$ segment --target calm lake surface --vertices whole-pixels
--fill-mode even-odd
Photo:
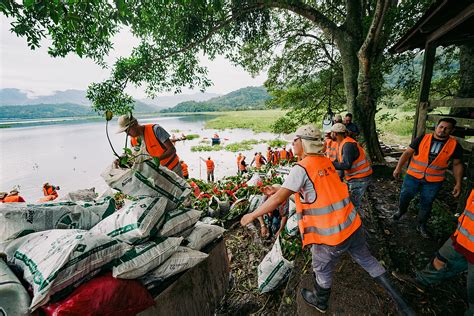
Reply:
[[[105,191],[108,187],[99,174],[115,159],[106,137],[105,121],[91,122],[83,121],[74,123],[65,121],[52,125],[0,128],[0,191],[9,191],[15,186],[19,187],[21,196],[28,202],[35,202],[42,197],[42,183],[47,182],[60,187],[59,196],[63,195],[70,191],[94,187],[98,193]],[[188,141],[181,141],[176,143],[176,148],[179,156],[189,165],[190,177],[201,178],[206,178],[205,163],[199,160],[199,156],[207,159],[208,155],[216,162],[216,178],[236,174],[236,153],[226,151],[204,152],[191,152],[191,146],[198,145],[206,136],[209,141],[215,131],[203,128],[205,121],[211,118],[201,115],[178,117],[150,117],[138,119],[142,123],[160,123],[171,135],[173,130],[180,130],[175,135],[188,134],[200,134],[200,138]],[[248,139],[275,139],[277,135],[270,133],[256,133],[247,129],[231,129],[218,132],[221,138],[226,138],[223,145]],[[125,134],[116,134],[117,126],[115,117],[109,124],[109,135],[117,153],[122,153],[125,142]],[[243,151],[249,164],[256,151],[266,152],[266,144],[258,144],[250,151]]]

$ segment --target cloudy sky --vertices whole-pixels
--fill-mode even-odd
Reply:
[[[46,95],[51,94],[56,90],[76,89],[85,90],[90,83],[105,80],[109,75],[109,70],[100,68],[90,60],[80,58],[75,55],[71,55],[64,58],[52,58],[47,53],[47,40],[40,49],[34,50],[29,49],[24,38],[19,38],[9,31],[9,22],[3,15],[0,24],[0,88],[17,88],[27,92],[31,96]],[[212,62],[203,58],[203,64],[209,67],[209,77],[215,84],[206,91],[210,92],[224,94],[243,87],[262,85],[265,79],[265,74],[253,78],[239,67],[235,67],[222,57],[218,57]],[[136,41],[130,33],[123,31],[115,40],[115,50],[108,58],[108,62],[112,63],[119,56],[128,55]],[[136,98],[145,98],[144,90],[131,89],[128,91]],[[183,93],[190,93],[190,91],[183,91]]]

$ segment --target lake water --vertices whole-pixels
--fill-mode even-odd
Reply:
[[[0,128],[0,191],[9,191],[15,186],[19,187],[21,196],[25,198],[27,202],[36,202],[42,195],[42,183],[47,182],[61,187],[59,192],[60,196],[70,191],[93,187],[100,193],[107,189],[107,185],[99,175],[115,158],[106,138],[105,127],[105,121],[99,122],[82,122],[74,124],[66,122],[50,125],[4,128]],[[191,152],[191,146],[198,145],[204,136],[210,138],[215,131],[204,128],[204,123],[209,117],[197,115],[178,117],[150,117],[139,119],[141,123],[160,123],[171,135],[173,130],[181,130],[175,135],[188,134],[199,134],[201,138],[176,143],[176,148],[179,156],[189,165],[190,177],[201,178],[206,178],[205,163],[199,160],[199,156],[207,159],[209,155],[216,163],[216,178],[236,174],[236,153],[226,151],[202,152]],[[247,129],[230,129],[218,132],[221,138],[228,138],[223,144],[241,141],[245,139],[275,139],[277,135],[270,133],[256,133]],[[117,125],[115,117],[109,124],[109,135],[116,151],[120,154],[125,143],[125,134],[116,134]],[[242,151],[250,164],[255,151],[265,152],[266,144],[257,144],[251,151]]]

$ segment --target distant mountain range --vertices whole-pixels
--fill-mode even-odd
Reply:
[[[74,90],[56,91],[51,95],[32,98],[28,97],[27,93],[18,89],[12,88],[0,89],[0,119],[21,119],[67,117],[97,115],[91,108],[91,103],[86,97],[86,91],[82,90]],[[262,106],[264,101],[270,97],[268,95],[263,87],[249,87],[234,91],[224,96],[212,93],[200,93],[158,97],[154,99],[148,99],[136,100],[134,113],[155,113],[167,107],[171,107],[176,110],[168,109],[164,111],[175,112],[188,112],[211,111],[256,108]]]
[[[165,113],[176,112],[198,112],[221,111],[243,110],[254,109],[263,109],[265,106],[265,101],[271,98],[264,87],[246,87],[229,93],[225,95],[209,99],[209,100],[200,102],[190,101],[182,102],[173,107],[160,111]]]

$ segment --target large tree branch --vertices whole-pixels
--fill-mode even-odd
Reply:
[[[326,56],[330,61],[332,64],[336,64],[335,60],[333,58],[333,54],[329,53],[329,52],[326,47],[326,43],[318,37],[316,35],[307,33],[303,31],[303,32],[294,34],[297,36],[306,37],[312,38],[320,43],[320,47],[319,45],[318,48],[321,48],[324,52]]]

